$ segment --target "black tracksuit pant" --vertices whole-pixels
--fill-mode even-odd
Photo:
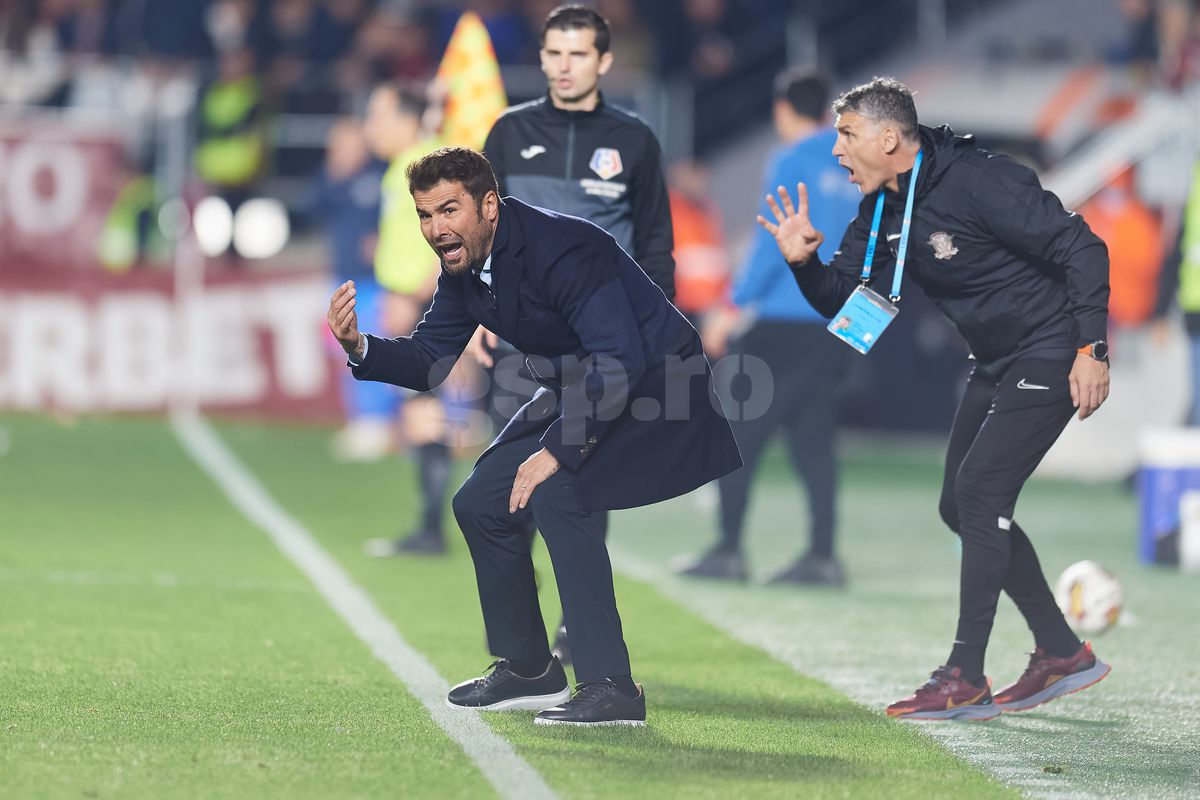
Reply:
[[[939,511],[946,524],[961,537],[960,610],[957,634],[949,665],[959,666],[970,681],[982,678],[984,655],[1002,589],[1014,600],[1034,635],[1037,644],[1056,656],[1070,656],[1081,646],[1055,602],[1031,542],[1012,518],[1021,488],[1067,424],[1074,412],[1067,379],[1074,360],[1023,358],[1014,362],[1000,377],[986,375],[977,368],[970,377],[950,435]]]
[[[836,419],[835,390],[842,377],[850,350],[825,330],[825,324],[774,320],[757,321],[731,348],[731,356],[753,356],[763,360],[773,375],[774,394],[765,414],[741,421],[732,413],[731,424],[743,458],[744,466],[719,480],[721,548],[735,551],[740,545],[752,481],[761,455],[775,432],[782,428],[791,464],[804,483],[808,496],[810,553],[824,557],[833,557],[837,471],[834,450]],[[743,363],[743,370],[752,373]]]
[[[580,506],[572,473],[561,469],[535,489],[527,506],[510,515],[508,507],[517,468],[530,456],[542,448],[538,438],[530,436],[496,447],[479,462],[453,499],[453,509],[468,544],[475,568],[487,639],[494,655],[507,659],[550,661],[550,652],[539,604],[530,551],[532,526],[541,532],[552,562],[570,640],[576,679],[581,683],[609,677],[630,675],[630,664],[616,605],[611,566],[600,523],[606,512],[587,512]]]

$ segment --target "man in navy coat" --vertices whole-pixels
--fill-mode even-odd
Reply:
[[[633,681],[612,585],[612,571],[596,512],[646,505],[680,495],[741,466],[738,450],[715,393],[697,333],[607,232],[587,221],[529,206],[513,198],[500,199],[492,168],[482,155],[466,148],[443,148],[412,164],[407,173],[425,238],[441,258],[442,270],[432,307],[411,336],[388,340],[358,332],[353,282],[344,283],[331,298],[328,324],[346,351],[355,377],[427,391],[442,382],[480,324],[529,355],[530,372],[542,386],[481,457],[454,499],[454,511],[472,553],[489,644],[499,659],[485,676],[454,686],[447,700],[452,706],[485,710],[536,709],[538,724],[644,724],[645,694]],[[572,698],[562,666],[551,656],[537,598],[527,530],[531,521],[541,531],[554,567],[566,623],[572,632],[577,689]]]

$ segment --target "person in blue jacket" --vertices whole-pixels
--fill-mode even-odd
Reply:
[[[407,175],[425,237],[441,260],[441,274],[431,307],[411,336],[388,339],[362,334],[357,327],[354,284],[347,282],[332,296],[327,322],[346,352],[355,377],[426,391],[442,382],[480,324],[528,355],[529,372],[541,386],[482,455],[452,503],[474,562],[489,647],[498,658],[487,675],[455,686],[447,698],[452,707],[488,710],[539,709],[538,724],[645,724],[645,697],[633,680],[613,591],[611,566],[599,523],[602,511],[652,504],[688,492],[741,466],[737,446],[716,394],[698,334],[611,235],[590,222],[499,197],[498,184],[486,157],[467,148],[441,148],[411,164]],[[565,620],[571,634],[577,690],[571,697],[561,663],[552,656],[539,606],[527,531],[532,522],[541,531],[554,568]]]
[[[720,539],[714,547],[698,557],[686,557],[675,565],[683,575],[745,581],[746,571],[741,546],[743,530],[755,469],[770,438],[782,428],[790,461],[807,489],[809,514],[809,549],[800,559],[772,578],[771,582],[842,586],[845,574],[834,552],[837,467],[834,450],[836,389],[845,367],[848,349],[825,331],[825,319],[804,299],[772,236],[758,227],[749,255],[733,287],[730,307],[715,313],[705,328],[704,347],[711,358],[729,355],[763,360],[773,376],[774,398],[764,415],[734,421],[734,429],[746,466],[720,480]],[[832,151],[837,133],[825,122],[831,93],[827,80],[811,72],[793,68],[776,78],[773,114],[776,131],[783,144],[770,159],[765,172],[765,194],[777,186],[805,182],[814,198],[811,208],[829,228],[843,227],[856,215],[861,196],[847,181]],[[836,245],[828,241],[823,257],[831,258]],[[729,342],[732,332],[743,327],[745,331]]]

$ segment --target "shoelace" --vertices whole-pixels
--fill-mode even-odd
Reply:
[[[615,686],[612,682],[606,679],[578,684],[575,688],[575,695],[571,698],[571,702],[586,702],[596,697],[609,688]]]
[[[1030,653],[1030,660],[1022,675],[1020,680],[1024,680],[1032,675],[1043,667],[1043,663],[1051,658],[1047,653],[1040,653],[1036,650]]]
[[[950,678],[949,671],[943,668],[939,668],[931,673],[930,679],[924,684],[918,688],[915,694],[918,696],[922,696],[933,693],[938,692],[942,686],[946,684]]]
[[[500,667],[505,664],[505,659],[498,659],[490,664],[485,670],[485,675],[477,681],[479,688],[483,689],[489,686],[499,677]]]

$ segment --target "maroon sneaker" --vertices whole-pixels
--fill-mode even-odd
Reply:
[[[886,712],[889,716],[902,719],[925,720],[940,720],[959,719],[971,721],[983,721],[993,719],[1001,714],[1001,710],[994,704],[988,681],[983,687],[978,687],[961,677],[961,668],[942,666],[933,672],[929,681],[911,696],[888,706]]]
[[[1085,689],[1106,677],[1111,668],[1093,655],[1090,642],[1085,642],[1073,656],[1065,658],[1049,656],[1039,646],[1032,654],[1027,668],[1019,679],[996,694],[995,703],[1005,712],[1028,710],[1058,697]]]

